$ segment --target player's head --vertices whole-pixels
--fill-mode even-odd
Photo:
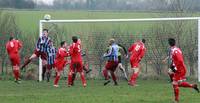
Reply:
[[[46,36],[48,36],[48,29],[43,29],[43,34]]]
[[[73,43],[77,43],[78,39],[78,37],[76,36],[72,36],[72,39]]]
[[[176,42],[174,38],[170,38],[169,37],[168,42],[170,46],[175,46]]]
[[[9,41],[11,41],[15,38],[11,36],[9,39]]]
[[[113,45],[111,44],[115,43],[115,39],[113,38],[112,37],[109,41],[109,45]]]
[[[60,43],[61,47],[66,48],[67,46],[67,45],[66,41],[63,41]]]
[[[145,43],[147,41],[144,39],[142,39],[142,42]]]

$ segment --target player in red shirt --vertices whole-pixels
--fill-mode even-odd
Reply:
[[[58,82],[60,78],[61,72],[62,72],[64,68],[67,63],[67,58],[65,57],[69,56],[69,54],[66,49],[67,49],[67,44],[64,40],[62,43],[61,41],[61,46],[58,50],[57,54],[56,55],[55,63],[54,64],[56,72],[56,77],[54,81],[54,87],[58,87]]]
[[[186,81],[186,77],[185,79],[186,73],[186,66],[185,66],[183,57],[182,52],[180,49],[181,48],[176,47],[175,44],[176,43],[175,40],[176,39],[170,38],[169,37],[168,42],[171,48],[170,56],[172,60],[172,62],[174,65],[174,69],[172,69],[174,72],[173,80],[172,84],[174,89],[175,101],[175,102],[179,102],[179,87],[192,88],[196,90],[198,93],[199,91],[197,84],[191,84],[187,82]]]
[[[10,39],[6,44],[6,49],[10,59],[13,69],[13,73],[15,78],[15,82],[18,83],[20,83],[19,80],[20,71],[19,73],[20,59],[19,50],[20,50],[22,46],[22,42],[13,38],[14,37],[10,37]]]
[[[69,48],[69,52],[71,59],[70,68],[68,76],[68,84],[69,88],[71,85],[72,87],[73,79],[72,77],[74,73],[79,72],[80,74],[80,75],[82,82],[83,86],[86,87],[86,81],[84,76],[83,67],[82,59],[81,50],[81,46],[79,42],[78,44],[78,37],[74,36],[72,38],[73,43],[71,44]]]
[[[132,45],[128,50],[130,53],[131,54],[130,59],[131,69],[133,70],[133,74],[132,74],[128,84],[132,86],[135,86],[137,77],[138,77],[140,70],[139,64],[145,53],[146,49],[144,43],[145,43],[145,39],[141,39],[143,40],[137,42],[133,44]]]

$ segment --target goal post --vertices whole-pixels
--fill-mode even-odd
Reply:
[[[39,23],[39,36],[43,35],[42,34],[43,24],[46,23],[96,23],[113,22],[149,22],[153,21],[151,22],[158,21],[182,21],[195,20],[199,23],[197,23],[198,29],[198,63],[197,61],[198,67],[198,80],[200,83],[200,58],[199,60],[200,56],[200,17],[176,17],[172,18],[147,18],[131,19],[84,19],[68,20],[40,20]],[[39,81],[42,81],[42,61],[40,57],[39,60]]]

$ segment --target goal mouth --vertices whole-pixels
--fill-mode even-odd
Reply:
[[[104,66],[105,61],[101,61],[101,56],[105,50],[109,38],[115,38],[119,43],[123,44],[127,48],[134,42],[143,38],[147,40],[146,47],[147,45],[147,53],[141,64],[143,68],[143,75],[149,75],[149,71],[150,72],[154,71],[154,74],[159,74],[163,72],[162,68],[166,68],[167,64],[162,64],[162,59],[167,56],[167,48],[168,50],[167,38],[172,37],[177,39],[177,45],[182,49],[185,58],[185,62],[187,66],[189,72],[188,76],[192,74],[191,72],[197,73],[194,75],[198,77],[199,82],[200,80],[200,61],[197,59],[200,55],[200,17],[180,17],[178,18],[153,18],[131,19],[90,19],[68,20],[40,20],[39,25],[40,35],[42,34],[42,30],[44,27],[49,29],[48,25],[53,24],[57,25],[57,27],[52,34],[60,35],[59,33],[64,34],[60,38],[67,40],[69,43],[71,38],[70,36],[74,35],[78,35],[82,40],[81,40],[85,46],[83,49],[88,53],[87,58],[90,58],[85,62],[89,62],[89,64],[93,66],[90,67],[97,69],[105,67]],[[42,81],[42,63],[40,58],[39,63],[39,81]],[[129,65],[128,59],[126,62],[123,61],[124,64]],[[95,66],[94,60],[100,65]],[[54,41],[58,44],[61,39]],[[111,28],[111,30],[107,31],[108,28]],[[137,30],[138,28],[142,28],[141,30]],[[66,24],[69,26],[62,26]],[[194,69],[198,67],[198,70]]]

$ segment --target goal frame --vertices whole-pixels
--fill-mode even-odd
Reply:
[[[173,18],[147,18],[131,19],[73,19],[69,20],[71,19],[63,20],[40,20],[39,23],[39,36],[43,35],[42,34],[43,26],[44,23],[94,23],[111,22],[143,22],[160,21],[184,21],[193,20],[197,20],[198,24],[197,27],[198,25],[198,80],[200,83],[200,17],[175,17]],[[39,58],[39,81],[42,81],[42,61],[40,57]]]

